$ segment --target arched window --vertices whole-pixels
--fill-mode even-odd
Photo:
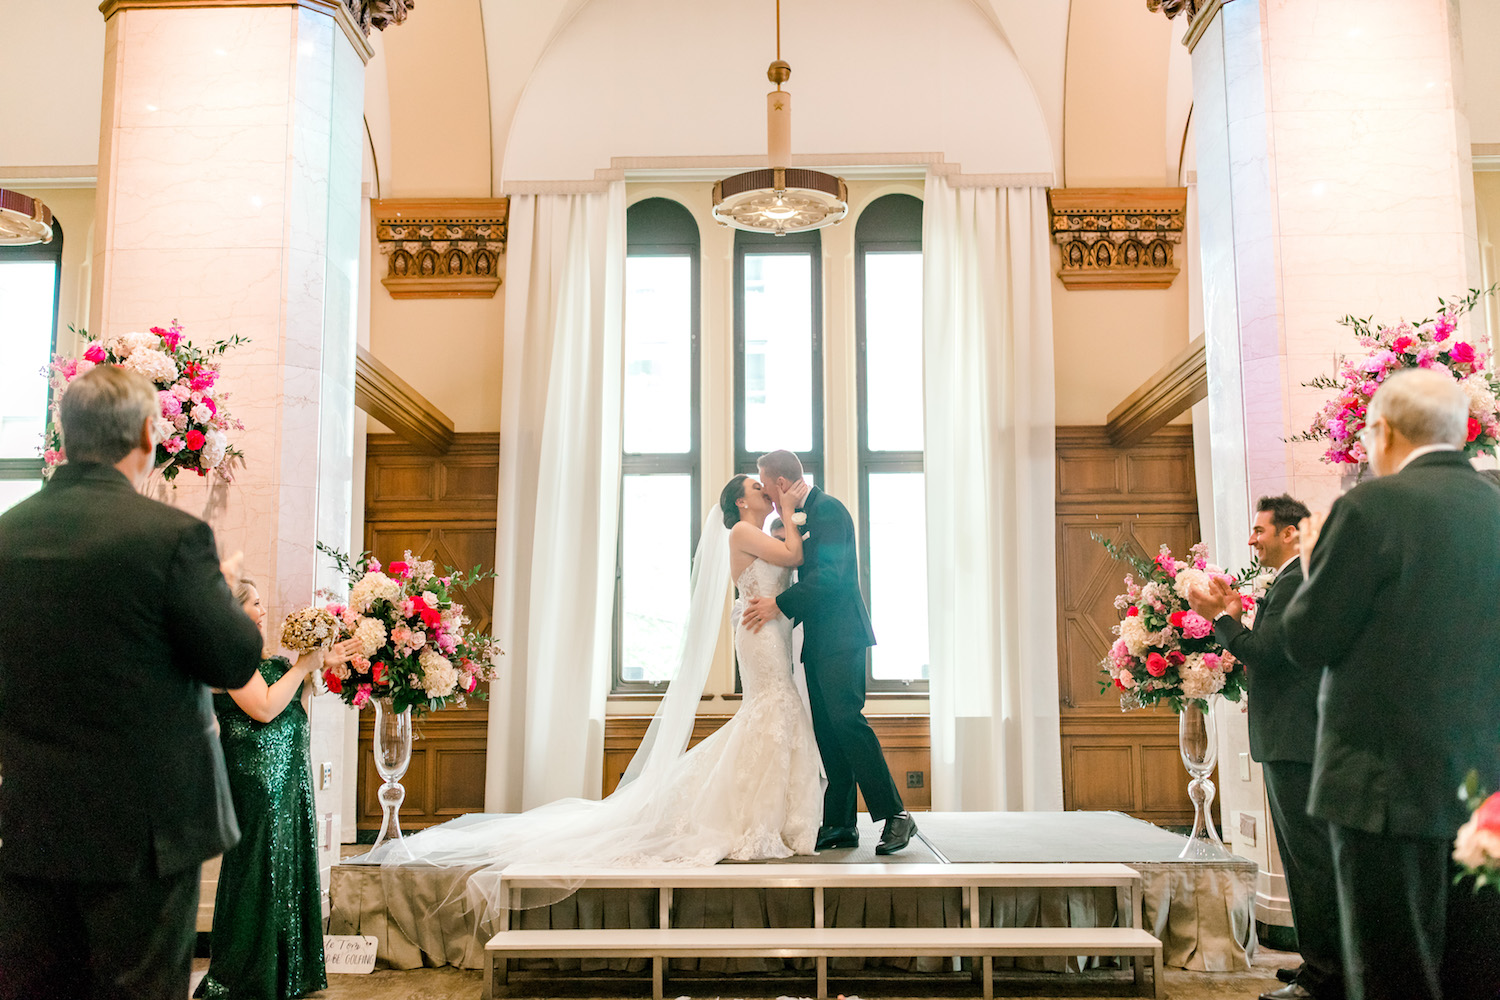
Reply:
[[[797,453],[811,482],[822,481],[824,459],[822,344],[822,278],[820,234],[817,230],[778,237],[741,231],[735,233],[734,298],[735,397],[735,469],[754,475],[758,456],[782,448]]]
[[[695,220],[684,206],[666,198],[649,198],[628,208],[625,295],[622,485],[619,554],[617,562],[614,692],[659,690],[674,668],[689,601],[691,559],[702,523],[699,398],[700,236]]]
[[[922,202],[911,195],[892,194],[872,202],[858,218],[855,235],[855,306],[858,409],[861,575],[866,599],[878,627],[878,644],[870,652],[868,686],[872,690],[927,690],[928,646],[926,594],[922,311]]]
[[[43,463],[40,454],[50,401],[48,379],[40,373],[45,369],[56,346],[63,238],[62,225],[54,219],[54,235],[48,244],[0,247],[0,303],[4,311],[4,321],[0,323],[0,356],[6,360],[0,367],[0,513],[40,489]]]

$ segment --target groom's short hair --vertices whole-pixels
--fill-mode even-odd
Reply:
[[[763,455],[757,461],[758,468],[773,478],[784,478],[795,483],[804,477],[803,467],[796,454],[787,450],[776,450]]]

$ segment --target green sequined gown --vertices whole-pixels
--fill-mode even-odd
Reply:
[[[285,1000],[326,988],[313,791],[309,762],[309,717],[296,697],[272,722],[261,724],[243,713],[228,694],[214,695],[235,809],[243,838],[222,860],[215,903],[210,968],[195,995],[213,1000]],[[264,659],[259,669],[267,684],[275,683],[292,666],[285,658]]]

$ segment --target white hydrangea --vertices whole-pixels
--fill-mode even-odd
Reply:
[[[224,460],[227,450],[227,439],[223,433],[214,429],[210,429],[205,432],[205,442],[201,452],[201,466],[206,469],[213,469],[218,467]]]
[[[357,612],[362,614],[370,608],[374,601],[383,599],[394,602],[399,598],[401,591],[400,584],[389,578],[383,572],[369,572],[351,588],[349,606]]]
[[[1469,414],[1484,420],[1495,413],[1497,402],[1494,394],[1483,377],[1475,375],[1471,375],[1459,380],[1458,385],[1469,398]]]
[[[1191,588],[1206,590],[1209,586],[1210,576],[1206,571],[1188,567],[1178,571],[1173,584],[1174,589],[1177,595],[1184,600],[1188,600],[1188,593]]]
[[[431,697],[448,697],[456,691],[459,677],[458,671],[448,659],[429,648],[422,651],[418,658],[423,670],[422,688]]]
[[[1223,688],[1226,674],[1205,665],[1201,654],[1194,654],[1179,668],[1183,697],[1189,699],[1205,699]]]
[[[368,658],[385,645],[387,634],[385,625],[380,620],[368,617],[361,617],[355,627],[353,633],[352,638],[359,643],[359,654]]]
[[[145,347],[134,349],[123,363],[123,367],[136,371],[155,383],[167,383],[176,379],[180,373],[176,364],[165,352]]]
[[[105,342],[105,347],[117,357],[123,360],[130,358],[137,350],[149,349],[161,353],[162,340],[158,335],[146,332],[129,332],[110,339]]]
[[[1130,616],[1123,619],[1119,627],[1119,637],[1125,641],[1127,648],[1133,657],[1139,657],[1143,655],[1148,644],[1148,632],[1138,616]]]

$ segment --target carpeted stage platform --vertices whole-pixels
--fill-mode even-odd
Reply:
[[[917,839],[899,855],[881,858],[873,854],[879,831],[865,819],[859,848],[788,860],[821,863],[1121,862],[1136,868],[1144,878],[1144,926],[1162,940],[1166,965],[1200,971],[1235,971],[1249,968],[1255,945],[1253,910],[1257,865],[1239,857],[1223,862],[1188,862],[1177,859],[1185,838],[1113,811],[1056,813],[918,813],[916,822],[931,847]],[[332,868],[329,934],[370,934],[379,940],[378,960],[395,969],[448,965],[479,969],[491,929],[469,927],[459,907],[438,905],[463,875],[419,866],[397,867],[361,864],[358,856]],[[992,926],[1108,926],[1117,923],[1116,900],[1112,889],[984,890],[978,922]],[[790,890],[680,890],[675,897],[674,926],[812,926],[809,894]],[[907,891],[849,889],[827,891],[827,926],[959,926],[963,909],[956,890]],[[656,913],[653,891],[585,890],[554,906],[516,912],[513,927],[653,927]],[[717,962],[673,962],[675,971],[736,974],[775,971],[787,964],[780,960],[724,959]],[[572,963],[571,970],[587,974],[610,971],[637,972],[638,959]],[[941,960],[895,960],[896,967],[912,971],[937,971]],[[1055,960],[1016,960],[1017,967],[1063,971]],[[860,960],[841,960],[847,969],[860,967]],[[475,815],[451,821],[460,825],[481,818]],[[571,969],[543,963],[533,968]]]

